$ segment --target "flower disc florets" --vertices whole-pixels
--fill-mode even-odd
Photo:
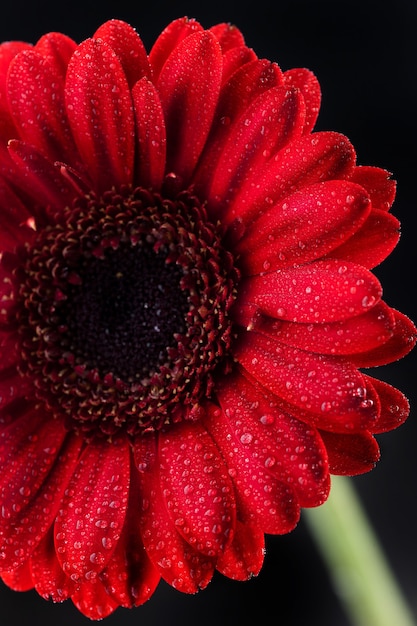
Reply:
[[[142,189],[125,188],[121,193],[109,192],[98,198],[92,195],[75,200],[73,207],[57,216],[54,224],[42,230],[32,246],[26,250],[26,260],[17,271],[19,288],[17,315],[20,329],[23,366],[35,382],[38,397],[59,414],[65,413],[70,426],[90,436],[97,431],[111,436],[122,428],[132,435],[145,428],[158,428],[165,423],[198,418],[198,401],[203,396],[210,396],[213,371],[226,354],[231,341],[231,325],[228,315],[237,281],[237,274],[231,255],[223,249],[217,228],[208,222],[204,209],[192,192],[184,192],[172,200]]]

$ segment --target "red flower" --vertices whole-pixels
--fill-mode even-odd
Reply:
[[[59,601],[69,598],[90,618],[103,618],[119,606],[138,606],[151,596],[161,576],[179,590],[192,593],[207,585],[216,569],[233,579],[246,579],[261,569],[265,533],[286,533],[296,526],[301,507],[319,506],[328,496],[330,473],[355,474],[370,470],[380,455],[373,435],[395,428],[407,417],[408,404],[401,392],[357,370],[400,359],[415,344],[413,323],[381,301],[381,286],[370,270],[389,254],[398,241],[399,222],[389,213],[396,187],[385,170],[356,165],[355,152],[347,138],[334,132],[312,132],[320,104],[319,84],[307,69],[284,71],[247,48],[238,29],[221,24],[205,31],[195,20],[180,19],[170,24],[147,55],[136,31],[121,21],[109,21],[80,46],[59,32],[43,36],[35,46],[13,42],[0,47],[0,233],[1,257],[0,488],[0,576],[18,591],[35,587],[41,595]]]

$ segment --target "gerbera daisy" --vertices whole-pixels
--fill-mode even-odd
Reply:
[[[387,256],[398,242],[399,223],[389,212],[396,186],[384,169],[357,165],[354,150],[347,138],[335,132],[312,132],[320,105],[320,89],[314,74],[304,69],[282,70],[247,47],[238,29],[222,23],[206,31],[197,21],[183,18],[170,23],[147,55],[137,32],[125,22],[110,20],[79,45],[61,33],[48,33],[33,46],[13,41],[0,46],[0,237],[1,255],[0,490],[0,577],[17,591],[34,587],[42,596],[58,601],[70,598],[88,618],[103,618],[119,606],[138,606],[150,597],[161,577],[182,592],[192,593],[206,586],[216,570],[233,579],[246,579],[260,571],[264,554],[264,533],[285,534],[296,526],[301,508],[323,504],[329,492],[330,473],[354,475],[371,469],[380,455],[374,435],[397,427],[407,416],[408,404],[402,393],[358,370],[399,359],[413,347],[415,330],[410,320],[381,301],[381,284],[370,270]]]

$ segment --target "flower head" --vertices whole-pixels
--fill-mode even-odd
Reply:
[[[206,586],[216,570],[241,581],[259,572],[263,561],[264,533],[285,534],[296,526],[302,507],[318,506],[327,499],[331,473],[352,475],[370,470],[380,455],[374,435],[397,427],[408,415],[408,404],[401,392],[359,370],[401,358],[415,343],[415,327],[406,317],[383,302],[381,284],[370,270],[388,256],[398,241],[399,223],[389,212],[396,186],[384,169],[357,165],[354,149],[346,137],[334,132],[313,132],[320,105],[320,89],[314,74],[302,68],[283,72],[276,64],[256,57],[237,28],[222,24],[205,31],[194,19],[172,21],[147,54],[137,33],[125,22],[110,20],[79,46],[64,34],[48,33],[34,45],[12,42],[0,46],[0,338],[2,353],[0,376],[0,577],[18,591],[35,587],[41,595],[59,602],[70,597],[82,613],[94,619],[108,615],[119,606],[138,606],[151,596],[160,578],[188,594]]]

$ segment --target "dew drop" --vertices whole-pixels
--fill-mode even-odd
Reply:
[[[376,302],[376,298],[374,296],[370,295],[371,296],[365,295],[367,296],[364,296],[361,302],[363,308],[368,308],[372,307],[375,303]]]
[[[113,542],[111,538],[107,537],[103,537],[102,540],[102,544],[105,549],[110,550],[113,546]]]
[[[250,433],[246,432],[241,435],[240,440],[242,444],[246,445],[251,443],[253,439],[253,435]]]
[[[274,422],[275,421],[275,417],[271,414],[265,414],[260,417],[260,422],[264,425],[272,425]]]

